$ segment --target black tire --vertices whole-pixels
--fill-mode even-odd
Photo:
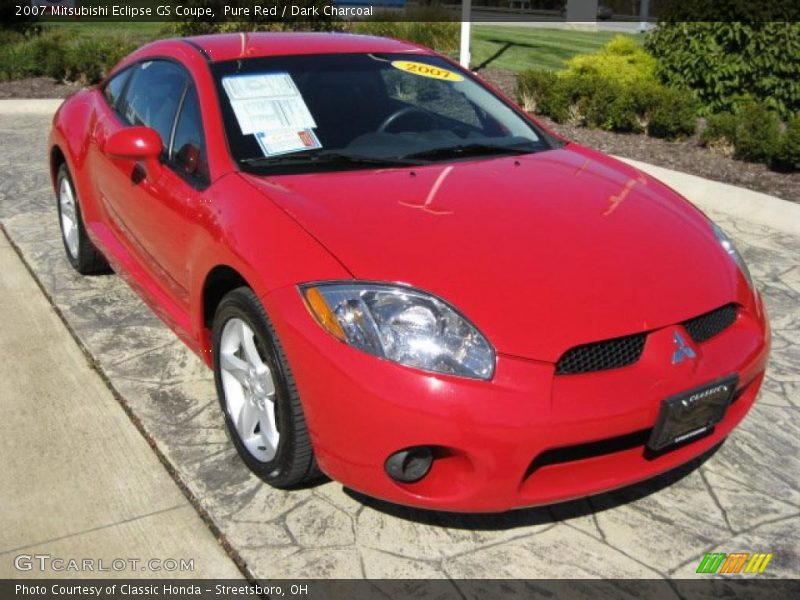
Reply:
[[[228,293],[218,305],[213,322],[213,352],[214,374],[217,393],[229,435],[239,455],[251,471],[273,487],[280,488],[292,488],[320,478],[321,474],[317,466],[298,392],[283,350],[272,325],[264,309],[254,292],[249,287],[240,287]],[[275,386],[275,420],[280,436],[274,458],[266,462],[259,460],[250,453],[241,439],[227,408],[220,366],[220,343],[224,326],[232,318],[242,319],[252,329],[259,355],[272,372]]]
[[[110,268],[106,260],[90,240],[86,232],[83,220],[78,193],[66,164],[62,163],[57,171],[56,190],[56,200],[59,229],[66,254],[69,262],[76,271],[83,275],[88,275],[108,272]],[[75,225],[77,229],[77,248],[74,253],[70,248],[64,233],[62,225],[62,211],[61,194],[62,186],[65,182],[69,185],[73,198],[75,214]]]

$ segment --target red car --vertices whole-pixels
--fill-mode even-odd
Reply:
[[[50,140],[50,162],[67,259],[82,274],[113,268],[214,371],[219,399],[233,443],[249,468],[275,487],[293,487],[324,473],[356,491],[402,504],[456,511],[497,511],[564,500],[623,486],[677,467],[722,442],[751,408],[764,377],[769,343],[767,315],[742,258],[720,228],[671,189],[628,165],[555,136],[470,72],[426,48],[398,41],[350,34],[224,34],[155,42],[126,57],[102,84],[69,98],[55,115]]]

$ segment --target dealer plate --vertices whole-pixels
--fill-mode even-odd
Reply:
[[[729,376],[676,395],[662,401],[659,417],[648,441],[648,448],[658,451],[702,435],[710,431],[723,417],[735,391],[738,380],[738,376]]]

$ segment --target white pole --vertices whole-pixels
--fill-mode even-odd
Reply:
[[[470,64],[470,47],[471,25],[470,19],[471,5],[471,0],[462,0],[462,9],[460,43],[460,54],[459,61],[462,67],[468,69]]]
[[[647,31],[648,27],[649,9],[649,0],[641,0],[640,11],[640,20],[639,31],[643,33]]]

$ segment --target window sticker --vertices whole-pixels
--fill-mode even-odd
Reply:
[[[285,129],[296,131],[317,127],[314,119],[294,82],[288,73],[268,73],[266,74],[238,75],[224,77],[222,83],[230,101],[242,133],[246,135]]]
[[[323,147],[312,129],[308,128],[300,131],[286,129],[282,130],[267,132],[259,132],[255,133],[256,140],[265,156],[271,156],[307,150],[315,149]]]
[[[457,82],[463,81],[463,77],[459,74],[446,69],[419,62],[398,60],[390,63],[395,68],[405,72],[420,76],[442,80],[446,81]]]

